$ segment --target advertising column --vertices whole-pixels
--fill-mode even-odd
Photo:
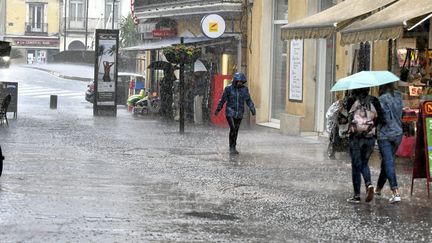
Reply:
[[[112,30],[96,29],[95,70],[94,75],[95,85],[94,83],[95,91],[95,100],[93,104],[93,114],[96,116],[101,115],[116,116],[117,106],[116,94],[117,90],[117,75],[118,71],[117,66],[118,44],[119,40],[119,30]]]

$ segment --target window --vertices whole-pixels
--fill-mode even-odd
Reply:
[[[106,0],[105,15],[105,20],[107,25],[112,24],[112,23],[114,19],[114,23],[117,23],[119,20],[119,4],[117,0],[114,0],[114,17],[113,14],[113,0]],[[109,27],[111,26],[106,26]]]
[[[71,0],[70,3],[70,9],[69,16],[71,21],[83,21],[84,19],[84,4],[83,0]]]
[[[273,74],[271,86],[271,106],[270,119],[280,120],[281,113],[285,113],[286,101],[286,90],[287,56],[287,41],[281,40],[281,27],[285,24],[287,24],[288,14],[288,0],[274,0],[273,23],[273,68],[272,66]]]
[[[44,4],[35,3],[31,3],[30,5],[29,3],[29,25],[30,31],[35,31],[33,32],[39,31],[43,31],[44,23]]]

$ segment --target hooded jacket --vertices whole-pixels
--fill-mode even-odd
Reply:
[[[393,95],[387,92],[381,95],[379,98],[382,110],[384,123],[383,125],[378,127],[378,139],[380,140],[392,138],[399,136],[403,134],[401,117],[402,117],[403,104],[402,97],[401,93],[399,91],[395,90]]]
[[[227,117],[231,117],[239,119],[243,119],[244,107],[244,103],[246,103],[251,111],[252,115],[256,115],[256,111],[254,105],[250,96],[248,88],[244,85],[240,87],[236,86],[238,81],[233,80],[231,84],[225,87],[223,94],[218,104],[216,111],[219,112],[222,108],[226,101],[226,109],[225,114]]]

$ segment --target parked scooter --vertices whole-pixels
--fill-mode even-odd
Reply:
[[[139,114],[143,115],[148,114],[154,114],[159,112],[160,106],[160,99],[157,97],[150,97],[149,92],[143,92],[145,91],[141,89],[140,94],[129,97],[128,102],[127,100],[128,106],[133,106],[132,111],[134,115],[139,115]]]

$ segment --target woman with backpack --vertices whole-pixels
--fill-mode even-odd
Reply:
[[[349,144],[352,167],[352,180],[354,192],[353,196],[347,199],[348,202],[353,203],[359,203],[360,201],[361,177],[363,177],[366,188],[366,202],[370,202],[373,198],[374,194],[374,189],[371,178],[371,175],[368,163],[371,155],[373,151],[376,139],[376,125],[381,122],[380,118],[382,113],[379,100],[375,97],[369,95],[369,88],[353,89],[353,97],[346,102],[347,107],[346,108],[349,112],[348,121],[349,119]]]
[[[384,123],[378,127],[378,143],[382,160],[381,165],[381,169],[375,193],[375,195],[380,196],[382,188],[388,179],[392,192],[392,196],[389,200],[390,203],[396,203],[402,201],[399,193],[395,170],[395,153],[401,142],[403,134],[401,117],[402,119],[403,102],[401,93],[394,88],[394,83],[390,83],[380,86],[379,91],[380,96],[379,99],[382,109]]]

